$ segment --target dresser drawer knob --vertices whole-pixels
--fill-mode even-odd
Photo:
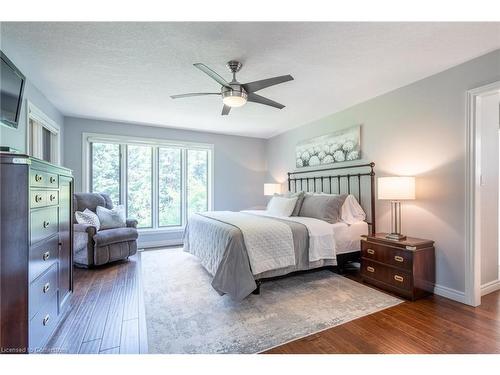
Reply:
[[[50,223],[51,222],[45,221],[43,223],[43,228],[45,228],[49,227]]]
[[[366,268],[368,272],[373,272],[371,273],[375,272],[375,269],[373,267],[369,266]]]
[[[55,200],[56,198],[57,197],[53,194],[50,195],[50,200],[51,202]]]
[[[399,262],[403,262],[404,260],[404,258],[400,256],[394,256],[395,261]]]
[[[35,181],[38,182],[42,181],[43,178],[42,175],[35,174]]]
[[[367,253],[372,255],[375,254],[375,250],[371,249],[367,249]]]
[[[50,257],[50,252],[48,251],[44,253],[43,256],[43,261],[47,261]]]
[[[403,282],[404,280],[404,278],[403,277],[398,275],[394,275],[394,279],[399,282]]]
[[[43,289],[43,293],[47,293],[50,289],[50,283],[48,282],[44,285]]]
[[[42,324],[43,322],[43,324],[45,327],[48,323],[50,319],[50,315],[48,313],[44,318]]]
[[[36,194],[35,197],[35,202],[37,202],[37,203],[42,201],[43,198],[42,195]]]
[[[56,178],[52,177],[50,177],[49,181],[50,179],[50,183],[55,183],[56,182]]]

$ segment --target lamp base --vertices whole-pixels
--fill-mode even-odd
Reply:
[[[390,234],[386,234],[385,238],[396,241],[406,240],[406,236],[398,233],[388,233]]]

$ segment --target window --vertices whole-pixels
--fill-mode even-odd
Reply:
[[[100,143],[91,143],[91,187],[90,191],[94,192],[107,193],[110,197],[114,205],[120,204],[120,144]]]
[[[152,147],[145,146],[127,145],[127,201],[126,203],[128,215],[138,220],[138,227],[144,228],[147,227],[152,227]]]
[[[30,102],[28,101],[27,131],[26,133],[27,137],[26,142],[28,153],[29,155],[52,163],[59,164],[60,160],[59,147],[60,138],[59,133],[59,126],[39,109]]]
[[[93,134],[84,134],[84,145],[85,159],[88,164],[83,176],[84,184],[90,192],[103,192],[109,194],[114,205],[121,204],[125,206],[128,217],[138,219],[138,228],[153,230],[165,230],[169,228],[180,228],[184,226],[190,214],[210,210],[212,206],[211,174],[213,145],[167,142],[145,139],[130,139],[119,136],[108,136]]]
[[[182,207],[181,203],[182,191],[182,181],[181,174],[182,166],[181,159],[182,149],[168,148],[160,147],[158,156],[159,160],[158,164],[159,172],[158,184],[159,200],[159,227],[178,226],[182,225]]]
[[[208,172],[207,166],[208,162],[208,152],[205,150],[188,150],[187,153],[187,185],[188,207],[188,215],[196,212],[207,211],[208,207],[208,190],[207,188]]]

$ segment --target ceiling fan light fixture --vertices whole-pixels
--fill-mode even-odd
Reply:
[[[228,106],[231,107],[240,107],[246,104],[247,100],[247,95],[245,92],[233,90],[229,91],[223,92],[223,103]]]

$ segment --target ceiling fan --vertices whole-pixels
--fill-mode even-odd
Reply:
[[[223,107],[221,115],[228,115],[232,107],[240,107],[246,104],[247,101],[266,105],[280,109],[284,108],[285,106],[272,100],[254,93],[262,89],[289,81],[293,80],[292,75],[285,75],[256,81],[242,84],[236,80],[236,73],[240,71],[242,67],[241,63],[237,61],[231,60],[226,65],[234,77],[231,82],[228,82],[217,73],[202,63],[195,63],[194,66],[202,71],[221,85],[221,91],[208,93],[190,93],[170,96],[174,99],[190,97],[196,96],[215,95],[222,95]]]

